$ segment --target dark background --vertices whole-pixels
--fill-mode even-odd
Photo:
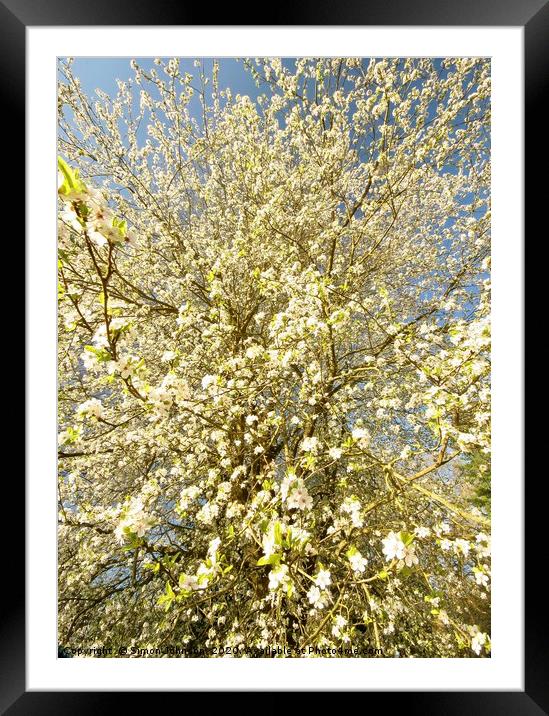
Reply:
[[[3,194],[2,235],[6,249],[23,249],[25,112],[25,28],[32,25],[202,25],[213,19],[220,25],[386,25],[525,26],[525,179],[525,206],[525,236],[529,237],[530,275],[528,287],[546,286],[546,265],[541,253],[547,240],[546,208],[549,198],[546,175],[548,160],[547,122],[543,104],[548,95],[549,5],[543,0],[375,0],[306,0],[290,3],[236,5],[232,3],[188,3],[169,0],[101,0],[78,2],[72,0],[0,0],[0,103],[2,107],[2,175],[7,181]],[[0,712],[10,716],[82,714],[160,713],[198,710],[201,716],[235,711],[282,715],[299,710],[304,714],[317,713],[402,711],[403,716],[413,713],[456,716],[540,715],[549,712],[549,651],[547,593],[543,583],[547,575],[548,507],[543,495],[548,470],[542,460],[546,440],[543,420],[537,419],[524,432],[525,450],[526,544],[525,579],[526,599],[525,630],[526,646],[526,692],[381,693],[373,692],[353,694],[353,704],[346,703],[343,693],[323,693],[321,705],[311,701],[313,694],[263,693],[170,693],[173,704],[166,704],[166,693],[138,693],[136,705],[130,693],[25,692],[25,625],[24,522],[25,486],[22,470],[16,468],[23,453],[10,438],[4,441],[2,478],[4,482],[3,517],[8,523],[3,530],[2,592],[6,603],[0,614]],[[10,361],[10,374],[19,375],[21,359],[14,329],[22,324],[23,300],[16,288],[4,289],[4,354]],[[539,403],[545,383],[547,352],[543,347],[547,311],[536,317],[534,307],[545,304],[526,296],[526,326],[536,329],[536,396]],[[24,432],[14,410],[23,403],[21,395],[3,413],[19,436]],[[9,258],[11,251],[3,255],[4,278],[9,279],[22,262]],[[509,340],[525,342],[523,337],[510,325]],[[11,231],[8,221],[16,219]]]

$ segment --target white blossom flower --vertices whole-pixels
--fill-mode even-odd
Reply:
[[[125,541],[127,533],[133,533],[142,538],[145,534],[154,524],[152,517],[145,510],[142,498],[138,495],[131,498],[123,511],[123,515],[115,531],[115,535],[120,543]]]
[[[151,389],[148,396],[149,400],[154,407],[158,414],[162,416],[167,414],[173,402],[173,395],[165,386],[161,385],[159,387]]]
[[[102,247],[108,244],[108,240],[102,232],[95,229],[91,229],[88,231],[88,235],[91,241],[98,247]]]
[[[205,390],[211,385],[215,384],[217,380],[217,376],[215,375],[208,374],[203,377],[201,383],[203,389]]]
[[[328,453],[330,458],[334,460],[339,460],[337,459],[341,458],[343,452],[341,448],[335,447],[333,447],[329,449]]]
[[[268,533],[263,536],[262,541],[262,545],[264,556],[268,558],[277,552],[278,547],[275,541],[274,532],[271,528]]]
[[[86,350],[81,353],[81,357],[84,367],[86,371],[96,371],[98,367],[98,360],[97,355],[93,352]]]
[[[256,344],[251,346],[246,350],[246,357],[249,359],[253,359],[257,357],[262,354],[262,347]]]
[[[342,630],[344,629],[348,622],[346,618],[339,614],[335,618],[334,623],[332,627],[332,635],[338,638],[342,637]]]
[[[405,554],[405,546],[400,537],[400,535],[391,531],[386,538],[382,540],[383,548],[382,550],[388,562],[396,558],[400,560],[404,558]]]
[[[420,562],[415,552],[415,548],[413,545],[409,545],[404,548],[402,556],[399,561],[397,566],[400,570],[403,566],[412,567]]]
[[[210,541],[208,552],[209,556],[213,558],[213,557],[216,553],[221,543],[221,540],[218,536]]]
[[[470,549],[470,544],[467,540],[461,539],[456,539],[454,542],[454,550],[456,554],[460,552],[466,557],[468,556]]]
[[[307,597],[310,603],[316,608],[321,608],[323,603],[322,594],[318,586],[312,585],[307,593]]]
[[[438,616],[439,621],[441,621],[441,623],[445,625],[449,625],[450,621],[447,612],[444,610],[440,610]]]
[[[287,502],[288,508],[296,508],[302,510],[307,510],[312,509],[313,501],[305,486],[298,486],[288,495]]]
[[[85,417],[83,416],[93,417],[97,419],[102,419],[104,414],[103,413],[103,409],[101,401],[95,398],[93,398],[86,401],[79,406],[77,413],[80,418]]]
[[[61,220],[65,223],[69,225],[75,232],[82,233],[83,227],[79,220],[76,212],[72,208],[68,208],[63,211],[60,216]]]
[[[319,442],[318,438],[313,436],[314,437],[308,437],[304,438],[301,444],[301,451],[306,452],[317,453],[319,446]]]
[[[269,576],[269,590],[274,591],[281,587],[287,587],[289,583],[288,566],[284,564],[282,564],[275,567],[270,571]]]
[[[359,441],[363,444],[368,444],[370,440],[370,433],[364,428],[354,428],[352,431],[352,438],[357,441]]]
[[[476,537],[476,549],[480,557],[486,558],[491,555],[491,538],[487,535],[483,533],[478,533]]]
[[[488,574],[483,571],[479,569],[475,569],[474,571],[476,583],[483,588],[487,588],[489,584],[490,579]]]
[[[471,643],[471,648],[478,656],[486,644],[487,640],[487,634],[481,632],[477,626],[473,626],[470,630],[472,636]]]
[[[199,511],[196,516],[197,520],[202,523],[208,525],[212,524],[214,520],[219,514],[219,505],[211,502],[206,502]]]
[[[352,526],[358,528],[363,527],[363,519],[361,513],[361,503],[355,496],[351,496],[344,499],[344,500],[340,508],[341,512],[350,516]]]
[[[351,567],[355,572],[360,573],[364,573],[368,562],[369,561],[365,558],[357,551],[349,556],[349,560]]]
[[[320,569],[318,573],[316,574],[315,579],[315,584],[321,589],[326,589],[331,583],[331,574],[329,570]]]
[[[136,358],[130,355],[126,355],[119,358],[115,365],[115,369],[119,372],[122,379],[126,379],[130,377],[134,374],[135,366],[137,362]]]

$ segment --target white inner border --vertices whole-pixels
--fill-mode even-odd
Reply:
[[[27,377],[28,414],[27,429],[27,690],[290,690],[294,689],[413,690],[524,690],[523,659],[523,529],[522,344],[523,322],[522,273],[523,257],[523,28],[381,27],[321,28],[303,27],[27,28]],[[488,56],[492,57],[493,245],[493,583],[492,658],[483,659],[57,659],[56,618],[56,88],[56,56],[323,56]]]

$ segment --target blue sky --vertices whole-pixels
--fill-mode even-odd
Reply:
[[[130,66],[130,57],[124,58],[94,57],[75,57],[73,65],[74,75],[81,80],[83,91],[89,96],[93,96],[97,87],[112,96],[117,90],[116,79],[125,80],[133,77],[134,73]],[[219,82],[221,90],[229,86],[234,94],[238,93],[247,95],[254,100],[260,93],[249,73],[244,68],[242,62],[232,58],[225,58],[219,62]],[[195,58],[180,58],[180,67],[182,72],[187,72],[195,76],[199,71],[193,64]],[[136,58],[137,63],[145,70],[149,70],[154,67],[153,58]],[[212,58],[204,58],[204,67],[206,76],[211,76]]]
[[[92,100],[97,97],[96,89],[103,90],[107,95],[114,97],[118,91],[117,80],[127,81],[135,76],[130,66],[131,57],[75,57],[72,65],[73,73],[80,81],[82,89],[85,95]],[[251,73],[245,69],[243,62],[234,58],[219,58],[219,90],[230,88],[233,94],[247,95],[253,100],[266,91],[265,85],[261,88],[257,87]],[[194,66],[194,60],[199,58],[179,58],[181,72],[193,75],[194,79],[193,86],[198,88],[200,84],[199,77],[201,69]],[[200,125],[202,121],[202,113],[198,93],[195,93],[188,106],[191,115]],[[162,77],[161,68],[154,66],[154,58],[135,57],[137,64],[147,73],[154,67]],[[211,81],[213,58],[203,58],[204,75]],[[138,137],[144,141],[147,137],[145,124],[138,131]],[[286,59],[282,62],[288,66],[293,65],[294,59]],[[161,58],[165,63],[171,58]],[[150,86],[145,82],[146,87],[150,92]],[[134,96],[138,97],[138,91]]]

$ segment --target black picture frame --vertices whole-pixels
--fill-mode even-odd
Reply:
[[[548,88],[549,4],[544,0],[464,0],[452,3],[447,0],[391,0],[378,2],[352,0],[337,5],[325,0],[306,1],[270,7],[265,25],[287,25],[524,26],[525,112],[525,188],[517,185],[517,192],[525,191],[525,232],[534,240],[534,224],[546,205],[546,181],[541,178],[548,164],[546,133],[542,104]],[[212,8],[167,0],[96,0],[86,3],[63,0],[0,0],[0,80],[4,144],[15,150],[14,160],[5,165],[12,190],[9,202],[22,202],[23,192],[12,189],[25,186],[24,164],[21,160],[25,143],[25,35],[27,26],[116,25],[204,25],[212,16]],[[545,500],[540,500],[536,473],[532,468],[525,486],[526,524],[525,585],[525,690],[521,692],[368,692],[361,708],[378,710],[399,708],[424,714],[525,714],[549,714],[549,646],[545,592],[540,581],[540,563],[546,562],[543,547],[549,538],[544,527],[547,511]],[[9,589],[7,604],[0,618],[0,712],[15,716],[34,714],[110,713],[117,709],[129,710],[126,692],[27,692],[25,682],[25,583],[24,560],[6,544],[7,560],[2,571]],[[249,19],[258,17],[258,5],[244,9],[228,4],[215,7],[216,25],[250,25]],[[23,516],[15,511],[5,510],[8,526],[3,530],[8,542],[19,545],[24,543]],[[282,691],[256,699],[262,713],[276,713],[291,707]],[[138,693],[139,709],[168,708],[155,692]],[[25,505],[23,477],[12,478],[14,493],[11,504]],[[241,693],[223,694],[222,709],[242,708]],[[536,440],[536,428],[525,434],[525,456]],[[182,709],[189,704],[188,694],[173,693]],[[538,264],[539,275],[529,281],[539,285],[544,267]],[[331,709],[329,694],[323,694],[323,709]],[[209,697],[206,711],[217,709]],[[532,305],[526,302],[528,322]],[[510,339],[522,340],[515,330]]]

